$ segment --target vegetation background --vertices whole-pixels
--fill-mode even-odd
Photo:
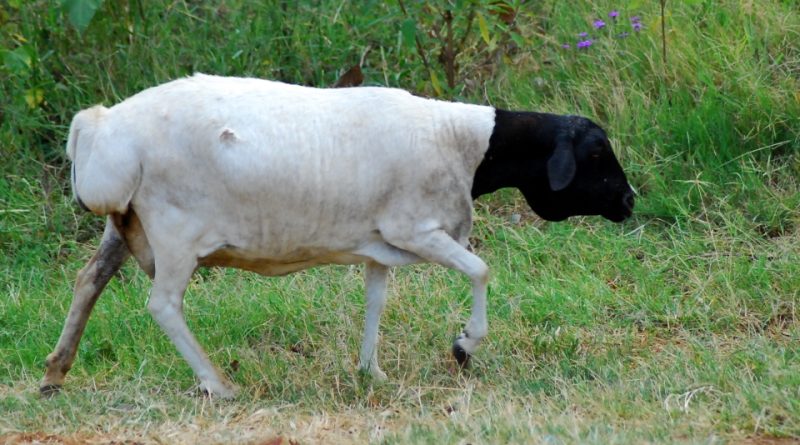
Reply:
[[[652,0],[518,1],[470,0],[401,1],[1,0],[0,11],[0,441],[71,443],[332,443],[795,443],[800,437],[800,48],[800,5],[794,0],[693,0],[664,2]],[[62,396],[41,400],[36,392],[44,360],[57,340],[71,297],[72,281],[94,250],[103,221],[81,212],[72,201],[63,146],[71,116],[96,102],[111,105],[145,88],[195,72],[267,78],[326,87],[352,65],[360,65],[368,84],[401,87],[422,95],[504,107],[586,115],[604,125],[639,195],[635,217],[620,226],[592,217],[551,224],[532,216],[517,193],[507,190],[477,203],[473,245],[491,266],[490,334],[468,372],[456,372],[448,347],[468,315],[468,280],[440,267],[424,265],[396,270],[382,327],[381,360],[390,380],[378,385],[354,371],[365,305],[359,267],[325,267],[272,280],[230,269],[198,272],[185,298],[188,322],[213,358],[244,390],[234,402],[211,401],[194,395],[192,372],[146,313],[147,278],[130,263],[109,286],[94,311]]]

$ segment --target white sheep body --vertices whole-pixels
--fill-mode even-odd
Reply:
[[[76,195],[95,213],[123,212],[130,206],[136,211],[149,237],[177,237],[192,241],[192,253],[209,264],[236,265],[268,275],[280,274],[319,263],[362,263],[382,240],[382,232],[417,231],[395,226],[426,225],[442,229],[463,244],[471,226],[472,199],[470,192],[474,173],[488,146],[494,123],[494,108],[418,98],[402,90],[383,88],[316,89],[263,80],[197,75],[148,89],[108,109],[96,107],[78,114],[74,126],[86,129],[67,145],[70,157],[76,164]]]

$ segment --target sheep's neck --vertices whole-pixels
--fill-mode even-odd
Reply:
[[[483,160],[476,170],[472,188],[473,199],[500,189],[510,187],[516,188],[529,187],[540,182],[546,183],[546,160],[552,152],[558,127],[556,116],[544,113],[508,111],[497,109],[495,119],[495,126]]]

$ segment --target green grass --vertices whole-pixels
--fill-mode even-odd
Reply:
[[[461,67],[456,87],[437,86],[400,29],[406,17],[395,3],[294,5],[248,2],[155,2],[140,12],[135,1],[107,1],[84,33],[77,34],[49,2],[0,3],[0,76],[0,152],[0,434],[55,434],[58,439],[184,443],[261,443],[278,435],[301,443],[340,442],[421,443],[785,443],[800,438],[800,82],[800,12],[794,2],[667,2],[667,63],[662,62],[658,2],[632,1],[627,8],[607,1],[543,2],[524,6],[510,29],[486,9],[480,9],[494,43],[486,44],[476,23],[457,60]],[[141,89],[194,71],[275,78],[302,84],[330,85],[345,68],[359,61],[369,46],[363,68],[369,84],[399,86],[423,94],[506,107],[588,115],[605,126],[639,196],[635,217],[619,226],[595,217],[550,224],[536,219],[516,192],[504,191],[477,202],[473,246],[492,268],[489,301],[490,332],[468,372],[458,373],[449,354],[450,343],[469,315],[469,284],[463,276],[432,265],[395,269],[382,328],[380,359],[389,382],[373,383],[355,371],[364,315],[363,284],[359,267],[324,267],[280,278],[265,278],[231,269],[198,272],[186,295],[187,321],[211,357],[244,390],[234,402],[210,401],[194,395],[195,377],[144,308],[150,280],[130,262],[110,284],[96,306],[62,396],[42,400],[37,393],[45,356],[53,349],[66,314],[76,273],[92,254],[103,222],[79,211],[71,200],[63,143],[70,118],[76,111],[99,101],[109,105]],[[597,33],[589,51],[561,49],[614,7],[620,7],[620,20]],[[428,32],[437,14],[408,4],[426,48],[438,45]],[[623,39],[615,37],[632,15],[641,15],[644,29]],[[9,50],[31,54],[30,65],[9,62]],[[440,82],[445,78],[432,48],[432,66]],[[41,90],[42,101],[29,106],[25,95]],[[466,23],[463,8],[455,24]]]

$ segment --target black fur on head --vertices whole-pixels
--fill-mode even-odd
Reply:
[[[532,209],[542,218],[553,221],[559,221],[575,215],[599,215],[616,222],[622,221],[631,215],[634,203],[633,192],[620,165],[615,156],[604,130],[587,118],[539,113],[496,110],[495,125],[487,151],[475,174],[472,191],[473,198],[506,187],[513,187],[519,189]]]

